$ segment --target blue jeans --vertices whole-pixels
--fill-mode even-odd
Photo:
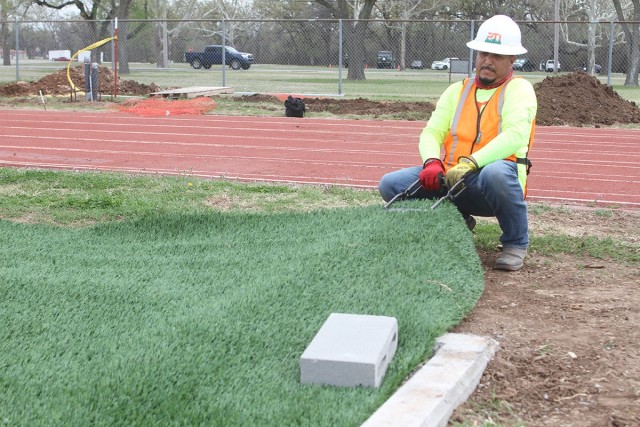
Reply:
[[[529,243],[528,231],[527,207],[523,196],[523,192],[517,177],[517,166],[515,162],[500,160],[485,166],[478,171],[467,176],[464,181],[467,188],[453,202],[464,217],[471,215],[490,217],[496,217],[503,233],[500,240],[504,247],[510,247],[526,249]],[[422,167],[417,166],[391,172],[383,176],[380,181],[378,187],[380,194],[385,201],[392,199],[396,194],[400,193],[417,180]],[[430,192],[421,187],[412,197],[433,199],[443,196],[443,192]]]

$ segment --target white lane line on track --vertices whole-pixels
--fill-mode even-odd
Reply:
[[[13,150],[19,151],[24,150],[43,152],[70,152],[93,153],[125,155],[158,156],[176,156],[184,158],[212,158],[245,159],[277,161],[310,161],[315,160],[302,158],[296,159],[292,159],[288,157],[270,157],[248,156],[240,154],[234,156],[230,155],[209,154],[203,153],[186,153],[165,151],[160,152],[129,150],[118,150],[75,148],[49,147],[30,146],[0,145],[0,149]],[[204,147],[213,148],[245,149],[255,151],[273,151],[313,153],[351,153],[367,155],[382,155],[388,157],[406,157],[406,155],[375,151],[353,150],[334,150],[299,148],[283,147],[238,146],[221,144],[215,145],[203,145]],[[352,161],[349,165],[361,165],[368,166],[379,165],[393,167],[398,164],[396,162],[388,163],[382,163],[373,162],[369,158],[360,162]],[[180,143],[165,143],[135,142],[142,145],[198,146],[200,144]],[[327,159],[322,161],[328,164],[336,164]],[[133,143],[130,141],[118,141],[123,144],[128,144]],[[345,159],[337,159],[336,162],[340,162],[345,161]],[[96,140],[95,142],[99,142],[104,143],[104,141]]]
[[[630,148],[632,152],[638,150],[638,143],[634,141],[626,142],[615,142],[607,143],[606,151],[603,150],[602,143],[586,143],[582,141],[570,141],[566,140],[561,143],[554,143],[546,141],[536,142],[531,150],[532,153],[536,153],[540,151],[548,151],[574,153],[576,150],[606,154],[619,154],[621,150],[625,150],[625,154]],[[592,146],[594,150],[589,150]]]
[[[627,193],[618,193],[610,191],[601,192],[569,190],[549,189],[528,188],[527,198],[528,196],[544,197],[539,194],[545,195],[546,194],[569,194],[576,197],[591,196],[595,194],[614,197],[627,197],[630,195]],[[640,199],[639,195],[635,195],[635,199]]]
[[[629,162],[621,160],[617,160],[613,162],[610,160],[584,160],[576,160],[570,164],[573,166],[582,166],[586,167],[591,166],[613,166],[617,168],[623,167],[625,168],[638,169],[640,166],[637,162]],[[531,160],[533,164],[532,173],[535,171],[535,165],[541,163],[553,165],[561,165],[561,168],[556,168],[558,176],[562,176],[563,170],[567,168],[568,165],[566,160],[557,157],[553,159],[547,158],[540,158],[532,157]],[[591,171],[589,172],[574,172],[577,173],[581,173],[586,175],[593,176],[595,172]],[[547,173],[554,173],[551,169]]]
[[[90,131],[94,135],[98,133],[153,136],[164,137],[186,137],[198,139],[199,142],[158,141],[122,139],[91,138],[82,136],[74,129],[47,129],[48,135],[12,135],[5,133],[0,134],[0,137],[33,140],[55,141],[60,140],[71,142],[76,141],[90,141],[147,144],[188,144],[204,146],[209,146],[215,144],[206,142],[208,140],[217,140],[224,139],[225,141],[244,140],[274,141],[278,143],[296,141],[307,150],[313,149],[313,143],[328,144],[327,138],[321,137],[315,138],[308,136],[292,139],[290,134],[285,137],[261,135],[257,136],[249,136],[240,134],[222,135],[209,135],[170,132],[162,133],[157,132],[99,131]],[[374,141],[370,139],[354,140],[342,140],[342,135],[328,143],[339,144],[338,151],[343,152],[345,146],[354,146],[363,145],[368,147],[375,146],[389,147],[394,146],[404,146],[405,142],[394,143],[387,141]],[[70,132],[68,136],[49,136],[54,131]],[[406,154],[400,150],[393,152],[385,150],[387,154]],[[270,148],[278,148],[278,145],[266,146],[259,146],[255,147]],[[418,155],[417,147],[414,151]],[[28,130],[32,132],[33,128]]]
[[[59,122],[53,122],[47,126],[31,124],[20,126],[13,122],[9,124],[0,125],[4,129],[9,129],[35,131],[39,130],[54,131],[85,132],[127,133],[136,134],[176,134],[175,129],[187,129],[193,131],[188,133],[176,133],[180,135],[193,135],[204,137],[211,135],[213,131],[222,131],[230,133],[241,132],[247,132],[283,134],[290,136],[294,133],[298,135],[329,135],[343,139],[347,136],[353,135],[367,137],[374,136],[378,137],[391,136],[395,138],[406,137],[416,137],[416,144],[420,132],[409,129],[394,130],[387,128],[374,129],[369,132],[364,132],[360,130],[352,131],[343,128],[338,132],[330,130],[312,130],[299,127],[294,129],[280,128],[265,129],[264,127],[239,127],[225,126],[215,127],[193,126],[145,125],[141,126],[136,124],[134,128],[143,130],[134,130],[131,125],[124,125],[120,124],[95,126],[91,124],[84,124],[78,127],[68,127],[69,123]],[[168,132],[151,132],[146,128],[166,128]]]
[[[328,160],[319,160],[299,158],[283,158],[271,157],[249,156],[231,156],[208,154],[157,153],[155,152],[130,151],[108,150],[63,149],[59,148],[25,147],[9,147],[6,148],[28,149],[36,151],[55,152],[95,153],[108,154],[131,156],[167,157],[174,158],[179,157],[185,159],[210,159],[251,161],[252,163],[261,162],[273,162],[282,163],[283,160],[287,163],[310,164],[330,166],[342,166],[355,167],[374,168],[389,167],[388,165],[376,164],[364,161],[360,162],[354,161],[350,162],[343,159],[340,159],[335,162]],[[11,162],[9,161],[0,159],[0,162]],[[96,159],[98,161],[105,159]],[[20,153],[23,155],[28,153]]]
[[[580,198],[552,197],[540,196],[528,195],[527,198],[528,201],[542,201],[547,202],[551,201],[560,202],[571,202],[578,203],[582,205],[590,204],[595,203],[599,205],[608,205],[612,204],[626,206],[640,207],[640,202],[622,201],[611,200],[605,199],[594,199]]]
[[[342,133],[363,133],[362,130],[366,130],[365,134],[396,134],[405,132],[418,133],[423,129],[424,123],[416,126],[414,122],[352,121],[330,120],[304,121],[296,122],[281,120],[277,121],[255,120],[251,121],[225,120],[210,121],[197,119],[189,119],[194,123],[176,123],[177,120],[166,120],[148,123],[140,120],[125,121],[119,116],[117,122],[113,121],[116,117],[104,116],[100,118],[111,119],[98,121],[74,120],[54,120],[41,118],[13,119],[9,117],[0,118],[0,124],[15,124],[23,123],[27,126],[34,126],[48,129],[52,126],[61,125],[76,125],[80,128],[91,129],[95,127],[123,127],[129,129],[137,127],[157,127],[203,129],[227,129],[292,132],[309,131],[334,134],[338,131]],[[273,128],[264,129],[271,124]]]
[[[65,163],[18,162],[4,162],[0,160],[0,166],[22,167],[73,170],[98,171],[106,171],[181,176],[195,176],[205,178],[218,178],[234,180],[269,182],[292,183],[323,185],[331,185],[352,187],[372,189],[377,187],[377,183],[367,179],[342,178],[330,177],[323,180],[315,176],[309,178],[291,175],[254,174],[248,173],[238,174],[234,172],[224,171],[213,171],[187,170],[160,168],[139,168],[115,166],[106,166],[79,164],[73,165]]]

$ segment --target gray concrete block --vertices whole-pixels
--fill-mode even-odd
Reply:
[[[455,408],[465,401],[478,385],[484,370],[499,348],[499,343],[491,338],[471,335],[448,333],[436,339],[435,355],[420,369],[360,427],[446,427],[449,419]]]
[[[378,388],[397,349],[398,337],[398,328],[397,319],[393,317],[336,313],[332,313],[315,336],[300,358],[301,384],[320,384],[349,387],[362,386]]]

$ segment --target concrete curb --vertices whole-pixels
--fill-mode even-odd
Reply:
[[[490,338],[463,334],[448,333],[436,339],[435,355],[421,368],[361,426],[366,427],[391,426],[410,426],[439,427],[446,426],[453,411],[468,398],[475,389],[488,363],[499,348],[498,342]]]

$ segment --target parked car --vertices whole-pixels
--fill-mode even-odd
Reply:
[[[530,72],[534,71],[536,67],[534,63],[530,60],[526,58],[520,58],[516,59],[513,65],[513,69],[516,70],[521,71]]]
[[[549,72],[553,72],[554,70],[554,60],[547,60],[545,64],[545,66],[544,71]],[[558,60],[557,66],[557,70],[560,71],[561,67],[560,63]]]
[[[432,62],[431,67],[432,70],[447,70],[450,68],[450,64],[451,60],[456,60],[460,59],[456,57],[452,57],[450,58],[446,58],[440,61],[436,61]]]
[[[393,52],[389,51],[379,51],[377,54],[377,68],[395,68],[396,64]]]
[[[189,63],[194,69],[199,69],[203,67],[208,70],[213,65],[219,65],[223,63],[222,45],[208,45],[203,52],[194,52],[190,51],[184,53],[185,62]],[[229,46],[225,46],[224,63],[235,70],[244,69],[249,69],[253,61],[253,55],[249,53],[239,52],[234,48]]]
[[[410,67],[412,69],[424,69],[424,65],[423,61],[419,60],[415,60],[411,62]]]
[[[597,64],[594,64],[594,70],[596,74],[600,74],[602,70],[602,69],[601,65]],[[586,65],[582,67],[584,72],[589,72],[589,71]]]

